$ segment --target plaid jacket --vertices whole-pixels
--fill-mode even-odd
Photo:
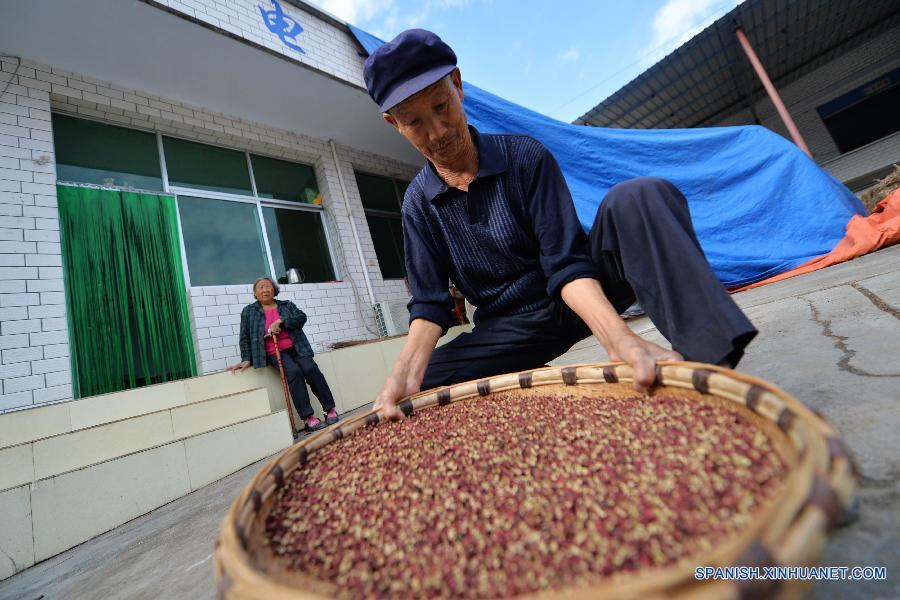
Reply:
[[[239,342],[242,360],[251,362],[254,368],[262,368],[266,366],[265,331],[265,315],[261,304],[257,301],[242,309]],[[292,301],[283,301],[275,299],[279,315],[283,322],[283,326],[289,335],[299,356],[313,356],[314,352],[302,329],[307,320],[307,316]]]

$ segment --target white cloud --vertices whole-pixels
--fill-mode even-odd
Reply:
[[[411,28],[423,25],[433,12],[457,8],[468,5],[472,0],[420,0],[417,10],[406,16],[401,16],[396,0],[307,0],[335,16],[352,24],[360,26],[367,23],[375,27],[374,34],[387,34],[389,38],[400,31],[394,31],[398,25],[407,28]]]
[[[404,24],[406,28],[418,28],[425,24],[431,14],[432,8],[432,2],[429,1],[420,3],[419,10],[406,17],[404,20]]]
[[[326,11],[350,23],[355,25],[363,23],[383,13],[387,12],[394,7],[394,0],[308,0],[313,4],[317,5]]]
[[[465,5],[469,4],[470,0],[437,0],[438,5],[443,9],[465,6]]]
[[[581,54],[579,48],[572,47],[562,52],[557,55],[557,59],[562,62],[568,63],[572,63],[577,62],[580,58]]]
[[[655,62],[693,37],[740,2],[740,0],[674,0],[668,0],[656,13],[653,19],[653,40],[642,52],[642,62],[648,65]]]
[[[402,28],[398,26],[398,16],[396,8],[392,8],[387,15],[380,16],[377,23],[367,26],[368,32],[381,39],[387,41],[393,38],[396,34]]]

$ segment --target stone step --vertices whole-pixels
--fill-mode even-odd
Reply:
[[[286,414],[281,411],[235,423],[216,429],[31,482],[0,492],[0,551],[9,561],[0,561],[0,580],[79,544],[285,448],[293,442]]]
[[[219,397],[260,388],[270,389],[270,412],[284,409],[280,378],[272,369],[252,369],[238,375],[221,373],[139,388],[18,410],[0,414],[0,449],[62,434],[206,401]]]
[[[272,413],[267,389],[253,389],[203,401],[60,434],[0,450],[0,490],[43,479],[193,436]]]

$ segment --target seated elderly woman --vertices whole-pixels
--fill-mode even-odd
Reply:
[[[259,369],[268,365],[278,370],[275,342],[270,334],[275,334],[291,396],[296,410],[304,421],[304,431],[315,431],[338,421],[334,399],[324,376],[313,359],[313,350],[302,329],[308,317],[293,302],[274,299],[280,291],[277,285],[270,277],[260,277],[254,284],[253,290],[257,301],[242,309],[239,342],[242,362],[226,368],[232,372],[242,371],[252,366]],[[306,386],[307,382],[321,404],[325,415],[325,423],[315,417]]]

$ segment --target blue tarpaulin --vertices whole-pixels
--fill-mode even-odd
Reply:
[[[626,130],[573,125],[544,116],[466,83],[464,105],[469,122],[482,132],[527,134],[541,141],[554,154],[566,177],[582,225],[588,230],[605,193],[618,182],[638,176],[658,176],[674,182],[687,198],[697,236],[712,267],[723,284],[730,287],[748,284],[784,272],[810,259],[828,253],[845,234],[846,224],[854,214],[866,214],[862,204],[853,194],[788,140],[760,126],[723,127],[675,130]],[[351,30],[369,53],[384,42],[351,26]]]

